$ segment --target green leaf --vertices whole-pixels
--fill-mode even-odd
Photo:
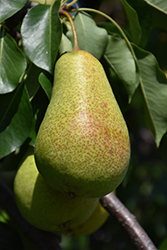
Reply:
[[[159,67],[156,58],[150,53],[138,48],[137,46],[134,46],[134,50],[136,54],[137,59],[140,72],[140,85],[145,104],[146,117],[148,122],[149,127],[153,134],[154,135],[157,146],[159,146],[161,140],[164,134],[166,133],[167,129],[167,79],[165,75],[161,69]]]
[[[166,26],[167,20],[167,11],[165,11],[165,12],[158,8],[154,8],[156,7],[154,5],[150,5],[150,9],[152,21],[152,25],[153,27],[157,27],[163,29],[167,31],[167,24]]]
[[[62,27],[60,22],[58,13],[60,5],[60,0],[57,0],[53,6],[45,5],[38,5],[34,7],[28,12],[23,21],[21,29],[21,34],[22,34],[24,50],[29,59],[36,65],[41,68],[53,74],[53,69],[61,39],[62,31]]]
[[[125,10],[128,21],[127,27],[126,27],[129,32],[131,35],[131,41],[135,43],[135,44],[139,44],[141,37],[141,29],[137,13],[136,12],[126,1],[127,0],[121,0],[124,7],[124,11]]]
[[[38,79],[39,76],[42,71],[42,69],[38,67],[32,63],[31,63],[28,68],[28,69],[26,73],[26,78],[24,82],[24,83],[26,86],[30,101],[31,100],[32,100],[37,92],[40,86]]]
[[[166,250],[167,248],[167,236],[162,242],[159,247],[158,250]]]
[[[146,2],[151,6],[164,13],[167,14],[167,5],[165,0],[143,0]]]
[[[117,34],[120,36],[122,35],[120,31],[113,23],[109,22],[104,22],[96,24],[98,25],[98,26],[103,28],[107,30],[108,34],[112,35],[114,34],[112,33]],[[128,37],[130,36],[128,32],[123,28],[121,27],[122,30],[127,37]]]
[[[0,208],[0,224],[1,222],[4,223],[8,223],[10,219],[9,215],[6,213],[6,211]],[[2,176],[2,171],[0,172],[0,176]],[[0,169],[2,170],[2,168]]]
[[[104,29],[97,26],[95,22],[92,18],[91,16],[84,12],[79,12],[76,16],[74,20],[74,22],[76,29],[78,37],[79,46],[81,50],[83,50],[87,51],[97,58],[98,59],[100,59],[104,52],[107,45],[108,40],[107,35],[107,31]],[[72,42],[74,45],[73,40],[73,34],[71,30],[67,32],[67,36]]]
[[[30,146],[35,147],[35,143],[37,134],[36,130],[36,126],[37,118],[36,120],[37,114],[35,114],[32,124],[31,130],[29,136],[29,137],[31,140],[29,143]]]
[[[125,86],[119,78],[115,73],[108,63],[105,59],[104,56],[101,60],[101,62],[105,70],[105,72],[107,76],[107,78],[111,86],[113,92],[115,96],[117,102],[123,114],[124,113],[126,112],[129,105],[128,101],[129,99],[129,97],[126,88],[125,90]]]
[[[32,100],[31,105],[32,103],[33,110],[35,114],[36,118],[36,131],[38,131],[40,125],[44,117],[47,107],[49,103],[49,100],[44,90],[41,85],[40,86],[36,94]]]
[[[1,95],[0,98],[0,118],[1,116],[0,125],[0,158],[1,158],[9,154],[15,150],[20,146],[21,146],[28,136],[30,132],[32,124],[33,114],[31,105],[28,98],[28,95],[24,87],[25,86],[19,85],[17,89],[16,89],[12,92],[8,94]]]
[[[70,40],[63,34],[62,33],[62,37],[60,45],[59,50],[60,55],[66,52],[68,52],[72,51],[73,47],[72,49],[72,44]]]
[[[46,73],[42,72],[39,76],[39,81],[47,96],[49,100],[51,99],[52,87],[52,83],[50,79],[49,78]]]
[[[1,71],[0,78],[0,93],[7,93],[13,91],[17,86],[21,77],[23,74],[26,68],[26,60],[22,53],[19,49],[15,41],[14,40],[8,33],[4,34],[0,31],[0,73]]]
[[[138,86],[139,82],[138,69],[137,69],[135,61],[124,39],[117,37],[116,37],[109,35],[108,38],[108,44],[106,50],[104,54],[104,57],[109,64],[110,66],[118,76],[124,84],[129,96],[129,101],[131,101],[131,99],[135,91]]]
[[[149,33],[150,35],[151,20],[151,16],[150,9],[148,4],[142,0],[126,0],[136,12],[138,16],[139,21],[141,28],[141,36],[139,46],[141,47],[145,47],[148,41]]]
[[[0,0],[0,23],[4,22],[3,21],[11,16],[21,9],[25,4],[26,2],[26,0]]]

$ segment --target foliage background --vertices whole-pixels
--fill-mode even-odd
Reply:
[[[124,181],[117,189],[117,196],[135,216],[159,250],[167,250],[167,218],[166,214],[167,206],[167,186],[166,182],[167,174],[167,158],[166,154],[167,142],[166,132],[167,128],[167,96],[166,79],[154,62],[148,77],[147,71],[153,60],[145,61],[145,71],[142,80],[152,81],[147,94],[153,89],[154,95],[149,99],[147,95],[141,94],[141,87],[136,88],[136,83],[128,85],[129,80],[134,77],[133,73],[127,63],[126,58],[119,50],[122,46],[125,50],[125,45],[121,43],[119,32],[105,18],[93,13],[93,16],[99,27],[105,27],[111,36],[110,51],[115,52],[119,60],[113,65],[107,64],[106,58],[100,58],[105,69],[118,102],[125,118],[130,133],[132,153],[129,171]],[[20,160],[29,145],[34,145],[36,133],[44,114],[50,98],[53,78],[52,73],[54,64],[57,56],[60,39],[61,28],[56,18],[58,1],[52,9],[52,19],[48,19],[46,13],[50,11],[50,7],[45,6],[39,9],[39,18],[42,18],[41,10],[46,20],[42,25],[42,31],[34,38],[40,47],[51,53],[43,54],[43,50],[38,50],[34,52],[31,48],[33,39],[29,40],[34,31],[38,29],[38,21],[36,17],[36,25],[31,22],[34,14],[32,11],[21,27],[22,18],[26,12],[24,7],[25,1],[19,0],[17,6],[10,3],[10,7],[7,12],[0,11],[0,22],[6,25],[1,27],[0,34],[1,41],[0,86],[1,93],[0,98],[0,152],[1,156],[0,167],[0,176],[8,185],[12,189],[13,178],[18,168]],[[80,1],[81,6],[99,9],[111,16],[124,30],[132,44],[139,61],[146,58],[147,52],[151,52],[156,58],[161,69],[165,72],[167,71],[167,12],[165,1],[157,1],[153,7],[153,1],[131,0],[113,1],[104,1]],[[130,250],[135,248],[121,226],[110,216],[106,223],[96,232],[89,236],[79,236],[71,237],[63,236],[61,245],[64,250],[87,249],[112,250]],[[12,223],[5,211],[1,209],[0,218],[0,249],[35,249],[35,246],[24,237],[17,226]],[[48,47],[47,36],[47,28],[48,22],[51,28],[52,40],[51,47]],[[20,21],[17,15],[17,24],[10,20],[12,15],[20,9]],[[24,43],[24,51],[20,43],[20,30],[22,30],[22,36]],[[0,9],[6,5],[0,2]],[[21,78],[26,70],[26,78]],[[3,17],[3,13],[8,13],[8,16]],[[157,88],[152,85],[160,83]],[[106,48],[104,40],[101,44]],[[110,58],[111,54],[104,54]],[[47,63],[49,55],[50,65]],[[65,47],[61,46],[62,53]],[[156,117],[161,117],[157,122]],[[57,22],[57,26],[51,24]],[[32,25],[33,29],[27,29]],[[66,36],[70,39],[70,33]],[[132,98],[131,103],[127,101]],[[137,37],[140,32],[140,39]],[[152,77],[154,71],[156,75]],[[158,149],[155,144],[159,145]],[[10,58],[9,62],[6,58]],[[142,86],[146,86],[145,82]]]

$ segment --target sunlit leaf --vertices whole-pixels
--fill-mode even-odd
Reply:
[[[42,68],[51,73],[53,73],[53,68],[56,58],[59,46],[61,41],[62,29],[58,13],[61,1],[57,0],[53,6],[45,5],[38,5],[33,7],[28,13],[25,17],[21,29],[21,34],[22,34],[24,50],[26,54],[33,63],[39,67]]]
[[[3,21],[11,16],[21,9],[25,4],[26,2],[26,0],[0,0],[0,23],[4,22]]]
[[[166,133],[167,129],[167,78],[166,78],[164,73],[160,69],[157,62],[155,57],[150,53],[138,48],[135,46],[134,48],[138,61],[139,68],[141,77],[140,82],[141,92],[143,96],[145,103],[146,118],[149,126],[155,138],[155,140],[158,147],[164,134]]]
[[[3,32],[0,32],[0,93],[7,93],[13,91],[17,86],[21,77],[23,74],[26,68],[26,60],[22,53],[19,49],[16,43],[12,37],[7,33],[3,35]]]

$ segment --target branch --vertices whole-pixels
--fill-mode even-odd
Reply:
[[[62,250],[58,244],[60,242],[60,238],[56,235],[53,233],[47,232],[37,229],[26,222],[20,213],[15,202],[14,195],[13,193],[4,182],[0,179],[0,207],[6,211],[10,217],[13,222],[18,226],[25,236],[31,240],[39,250]]]
[[[157,250],[157,249],[152,242],[146,233],[140,225],[136,220],[134,215],[129,212],[129,211],[114,194],[115,193],[111,193],[101,198],[101,202],[105,209],[116,218],[118,222],[122,225],[130,237],[132,241],[138,250]]]

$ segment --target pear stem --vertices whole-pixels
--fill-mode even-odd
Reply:
[[[74,51],[80,50],[78,43],[78,38],[75,26],[73,20],[73,19],[71,15],[68,11],[61,9],[59,10],[59,14],[61,14],[65,15],[68,19],[71,25],[73,33],[74,39],[74,44],[73,51]]]

